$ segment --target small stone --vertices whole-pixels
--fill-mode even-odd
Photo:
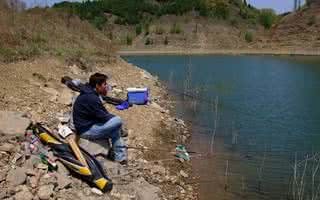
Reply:
[[[49,167],[45,164],[41,163],[40,162],[37,166],[38,169],[47,170],[48,168]]]
[[[3,171],[0,171],[0,182],[4,181],[6,179],[7,173],[5,170],[1,170]]]
[[[188,178],[189,176],[187,173],[182,170],[180,170],[180,175],[185,178]]]
[[[46,200],[50,199],[51,195],[53,195],[53,191],[54,187],[53,185],[44,185],[40,187],[38,193],[37,193],[40,199],[42,200]]]
[[[4,199],[8,196],[6,191],[0,191],[0,199]]]
[[[27,162],[24,163],[24,166],[26,169],[33,170],[35,165],[36,167],[40,162],[41,164],[41,160],[38,156],[32,155],[31,155],[29,159],[25,161]]]
[[[39,179],[39,177],[35,176],[34,176],[30,178],[30,184],[32,188],[34,188],[38,187]]]
[[[91,192],[100,196],[104,194],[100,191],[100,190],[96,188],[92,188],[91,191]]]
[[[69,178],[63,175],[59,174],[55,175],[57,176],[58,188],[61,189],[68,187],[70,185],[71,185],[72,182],[71,181]]]
[[[89,196],[91,194],[91,190],[88,188],[84,188],[83,193],[85,194],[83,195]]]
[[[26,171],[25,169],[20,167],[16,167],[16,169],[14,169],[10,170],[7,176],[7,181],[10,186],[17,186],[22,184],[26,181],[27,175],[26,176]]]
[[[26,172],[27,175],[30,176],[36,176],[37,175],[37,171],[36,173],[33,169],[27,169]]]
[[[70,173],[68,169],[59,161],[56,162],[56,163],[58,167],[57,172],[62,175],[68,176]]]
[[[9,143],[6,143],[0,146],[0,151],[7,152],[13,152],[15,150],[15,146],[14,145]]]
[[[14,157],[11,162],[13,163],[11,164],[16,164],[21,158],[22,160],[22,154],[16,153]]]

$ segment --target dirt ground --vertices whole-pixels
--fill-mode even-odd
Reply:
[[[60,83],[61,77],[66,75],[85,82],[93,72],[101,72],[107,74],[110,78],[108,82],[114,87],[110,95],[115,97],[126,98],[126,87],[149,87],[151,92],[151,104],[143,106],[135,106],[123,111],[118,111],[111,105],[106,105],[107,109],[112,113],[120,116],[124,121],[129,133],[127,141],[128,145],[135,148],[129,149],[129,165],[125,168],[109,162],[102,161],[109,176],[115,181],[115,189],[109,194],[101,196],[97,199],[109,198],[114,199],[146,199],[155,192],[158,199],[198,199],[194,186],[185,185],[186,180],[193,178],[189,176],[191,168],[189,163],[177,160],[172,153],[178,143],[185,142],[188,135],[187,129],[183,122],[172,117],[169,110],[173,105],[164,88],[159,82],[157,78],[137,67],[127,63],[117,56],[110,62],[100,62],[93,65],[80,65],[76,63],[66,63],[65,61],[50,57],[41,57],[34,60],[8,64],[0,64],[0,111],[24,112],[32,121],[43,122],[51,129],[55,129],[59,122],[59,118],[70,110],[71,97],[77,95]],[[60,195],[66,191],[55,188],[50,198],[55,199],[79,198],[84,199],[91,195],[90,188],[71,176],[67,177],[73,181],[74,186],[68,188],[69,196],[64,197]],[[5,179],[0,181],[0,186],[3,198],[11,198],[19,196],[21,191],[27,192],[35,198],[39,197],[40,188],[33,188],[26,182],[23,189],[16,191],[11,191]],[[0,172],[8,174],[11,168],[24,167],[23,163],[18,166],[12,166],[9,161],[19,152],[23,155],[21,148],[11,152],[0,152],[3,159],[0,168]],[[5,145],[6,141],[2,140],[0,145]],[[157,191],[144,193],[144,186],[146,191]],[[119,170],[126,172],[119,174]],[[12,144],[14,140],[7,141]],[[118,174],[112,172],[118,170]]]

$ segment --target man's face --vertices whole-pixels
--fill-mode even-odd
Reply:
[[[103,96],[106,96],[108,91],[108,86],[106,82],[102,83],[101,85],[97,84],[96,87],[96,89],[97,93]]]

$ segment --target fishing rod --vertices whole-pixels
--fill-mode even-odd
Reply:
[[[143,150],[154,151],[161,151],[169,153],[175,153],[177,152],[169,151],[167,150],[169,149],[162,149],[154,148],[144,147],[128,146],[116,146],[119,148],[133,149],[138,150],[145,151]],[[200,154],[194,151],[186,151],[186,153],[193,154]]]

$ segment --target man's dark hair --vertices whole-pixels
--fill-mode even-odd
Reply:
[[[97,84],[100,85],[104,83],[108,78],[108,76],[104,74],[98,73],[94,73],[96,74],[91,75],[89,79],[89,85],[94,88],[95,88]]]

